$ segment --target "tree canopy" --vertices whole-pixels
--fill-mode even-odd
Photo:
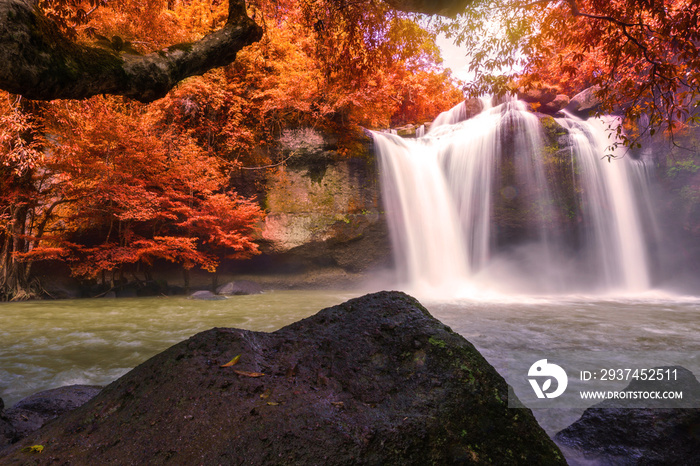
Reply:
[[[40,260],[64,263],[76,277],[110,284],[139,275],[144,278],[154,264],[174,263],[185,269],[216,270],[224,260],[247,258],[258,253],[259,224],[263,217],[262,199],[242,196],[235,180],[254,180],[250,173],[264,173],[284,160],[277,143],[286,128],[308,127],[338,134],[338,156],[352,149],[359,127],[380,128],[416,121],[429,121],[464,98],[449,74],[440,67],[441,58],[432,33],[423,29],[413,16],[396,11],[379,1],[339,2],[249,1],[246,13],[260,31],[259,40],[237,51],[234,62],[182,80],[161,98],[147,104],[130,99],[150,100],[167,87],[145,85],[135,96],[125,87],[111,96],[97,95],[80,100],[34,100],[0,91],[0,299],[17,299],[35,294],[32,264]],[[72,43],[120,57],[160,57],[169,43],[200,43],[230,22],[230,4],[216,0],[75,2],[43,1],[44,15]]]
[[[467,88],[473,95],[488,92],[500,94],[514,90],[521,86],[536,87],[545,84],[558,86],[561,91],[572,95],[594,85],[604,112],[624,113],[630,120],[649,119],[646,130],[652,132],[660,127],[670,129],[698,121],[700,96],[700,4],[693,0],[510,0],[484,1],[472,3],[455,21],[442,21],[442,29],[464,46],[472,60],[471,67],[476,77]]]

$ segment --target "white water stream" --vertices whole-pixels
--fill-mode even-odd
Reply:
[[[604,157],[609,141],[606,121],[583,121],[572,118],[557,118],[562,137],[546,146],[542,122],[519,101],[508,101],[466,120],[462,104],[438,117],[427,134],[417,139],[403,139],[393,134],[373,133],[379,155],[383,194],[399,273],[407,290],[429,297],[477,297],[491,294],[588,292],[626,294],[649,290],[652,286],[646,240],[649,236],[641,222],[639,199],[648,198],[644,162],[622,156],[609,162]],[[563,187],[552,169],[558,164],[567,164],[569,184]],[[575,205],[565,210],[563,198],[575,199]],[[560,153],[553,154],[552,143]]]
[[[438,117],[427,133],[415,139],[402,139],[392,134],[373,133],[380,162],[382,188],[401,288],[421,299],[433,313],[474,344],[514,388],[522,400],[533,396],[526,379],[528,365],[544,357],[572,367],[572,358],[585,357],[594,364],[622,367],[681,365],[700,375],[699,299],[656,290],[653,271],[655,245],[662,233],[654,218],[649,187],[651,165],[611,147],[617,121],[611,118],[585,121],[572,117],[543,118],[530,114],[523,103],[511,100],[494,107],[486,105],[482,112],[468,120],[462,104]],[[584,408],[540,409],[535,401],[531,406],[541,424],[551,435],[575,421]],[[573,391],[588,387],[568,374]],[[567,457],[576,465],[581,458]]]

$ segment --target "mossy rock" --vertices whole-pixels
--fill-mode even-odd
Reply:
[[[42,464],[109,464],[267,464],[325,465],[566,464],[558,448],[539,426],[529,409],[508,407],[508,400],[518,403],[505,381],[471,344],[430,315],[416,300],[400,292],[381,292],[348,301],[272,333],[217,328],[196,335],[145,362],[103,390],[97,397],[0,454],[1,464],[22,464],[29,460]],[[28,457],[22,448],[43,444],[43,453]],[[222,367],[239,354],[238,364]]]

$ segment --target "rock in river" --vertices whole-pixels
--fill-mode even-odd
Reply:
[[[700,388],[700,384],[691,371],[679,366],[664,366],[658,368],[665,374],[667,370],[675,375],[671,380],[633,380],[623,391],[632,393],[683,392],[683,398],[672,400],[647,400],[639,399],[619,400],[609,399],[588,408],[575,423],[556,434],[555,439],[562,447],[568,450],[568,457],[583,464],[624,465],[700,465]]]
[[[189,299],[198,300],[214,301],[215,300],[225,300],[226,298],[225,296],[217,295],[209,291],[205,290],[201,290],[193,293],[189,296]]]
[[[6,419],[11,423],[16,432],[16,437],[24,437],[40,428],[47,422],[65,413],[73,410],[85,403],[99,393],[102,387],[87,385],[69,385],[36,393],[21,400],[5,412]]]
[[[246,280],[239,280],[230,282],[229,282],[217,288],[217,294],[222,295],[246,295],[259,294],[263,292],[262,286],[255,282]]]
[[[30,457],[38,463],[77,464],[158,464],[168,462],[175,464],[414,465],[441,464],[566,464],[557,447],[540,427],[528,409],[508,408],[509,386],[470,343],[430,315],[416,300],[400,292],[381,292],[348,301],[269,334],[221,327],[202,332],[146,361],[104,389],[100,394],[78,409],[59,418],[0,454],[0,464],[18,464],[28,459],[21,449],[33,445],[44,445],[43,453]]]

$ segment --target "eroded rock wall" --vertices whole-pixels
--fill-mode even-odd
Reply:
[[[332,138],[309,129],[301,129],[281,137],[281,152],[289,158],[287,162],[268,172],[262,201],[267,213],[262,227],[261,240],[263,255],[275,262],[282,261],[301,268],[326,267],[337,267],[350,272],[362,272],[388,265],[391,261],[391,252],[381,199],[376,161],[372,155],[370,138],[364,138],[356,151],[340,154]]]

